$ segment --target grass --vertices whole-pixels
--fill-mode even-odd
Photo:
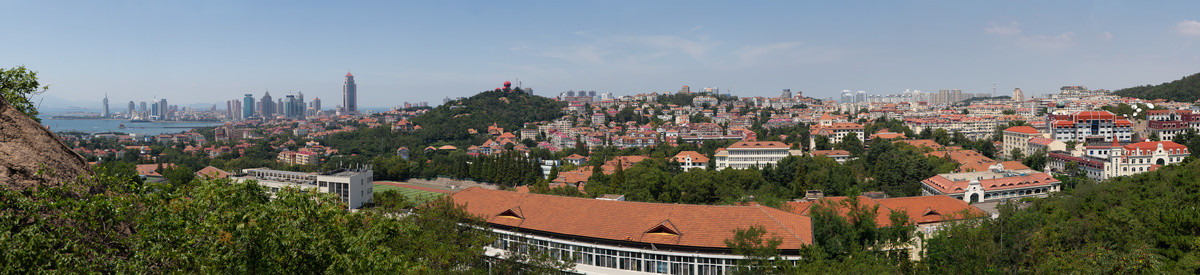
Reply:
[[[373,184],[373,192],[381,192],[389,190],[394,190],[409,199],[420,204],[439,197],[444,196],[444,194],[440,193],[393,186],[380,184]]]

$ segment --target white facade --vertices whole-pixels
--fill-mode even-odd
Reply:
[[[316,190],[320,192],[337,194],[343,203],[347,204],[349,209],[357,209],[368,203],[372,202],[373,172],[369,170],[349,170],[326,174],[296,172],[257,168],[244,170],[245,175],[232,177],[236,181],[254,180],[274,197],[275,193],[284,188],[295,188],[309,190]]]

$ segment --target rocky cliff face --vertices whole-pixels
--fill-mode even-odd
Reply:
[[[89,173],[88,165],[84,159],[72,150],[56,135],[9,104],[0,96],[0,188],[19,188],[36,186],[40,184],[51,185],[59,185]]]

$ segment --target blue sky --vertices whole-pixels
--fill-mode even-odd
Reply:
[[[219,102],[269,90],[276,96],[302,90],[308,98],[321,97],[328,109],[338,104],[342,75],[351,70],[359,82],[360,106],[395,106],[405,101],[439,103],[443,97],[467,96],[517,78],[540,95],[554,95],[565,90],[592,90],[625,94],[716,86],[741,96],[776,95],[784,87],[823,99],[845,89],[890,93],[906,90],[962,89],[967,92],[990,92],[994,83],[1002,93],[1018,87],[1027,92],[1046,93],[1066,84],[1111,89],[1174,80],[1200,71],[1200,12],[1200,1],[890,1],[841,3],[846,1],[614,1],[594,2],[572,1],[411,1],[14,1],[1,4],[8,10],[0,20],[0,67],[24,65],[38,71],[43,82],[51,85],[49,95],[70,100],[98,102],[105,91],[115,103],[163,96],[173,103]]]

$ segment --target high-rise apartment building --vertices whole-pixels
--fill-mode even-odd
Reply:
[[[345,76],[345,81],[343,85],[343,103],[344,113],[351,114],[355,114],[358,112],[357,105],[357,95],[356,84],[354,81],[354,76],[348,72]]]
[[[1024,101],[1024,96],[1023,91],[1019,88],[1015,88],[1012,95],[1012,100],[1017,101]]]

